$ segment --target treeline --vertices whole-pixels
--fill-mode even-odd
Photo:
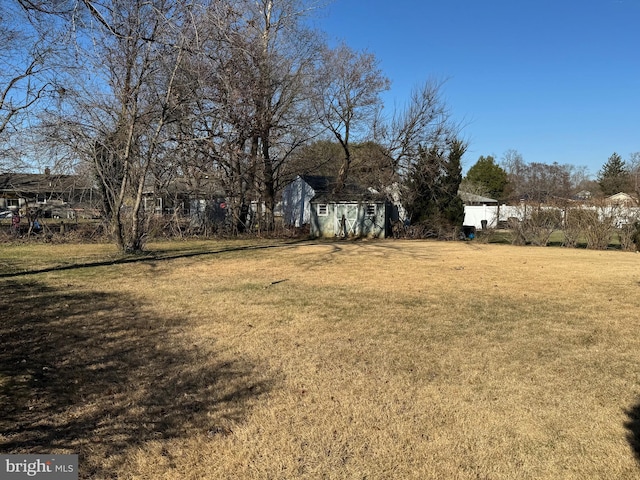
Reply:
[[[595,179],[590,176],[586,167],[569,164],[526,162],[520,153],[515,150],[508,150],[499,161],[492,156],[481,156],[475,164],[468,170],[461,187],[464,191],[493,198],[501,202],[516,203],[523,201],[540,204],[572,199],[581,200],[599,199],[619,193],[640,194],[640,152],[631,153],[626,161],[618,154],[614,152],[609,158],[605,160]]]
[[[262,231],[269,232],[274,227],[274,210],[279,192],[295,173],[322,170],[325,159],[308,153],[326,141],[335,145],[332,159],[339,190],[353,174],[363,175],[375,183],[389,185],[407,178],[425,151],[437,151],[443,159],[459,134],[441,94],[442,82],[429,79],[415,88],[403,109],[383,116],[381,94],[391,85],[372,53],[355,51],[346,45],[328,46],[322,32],[309,27],[322,2],[299,0],[81,0],[13,0],[2,18],[6,43],[0,49],[13,55],[14,64],[0,76],[1,86],[13,95],[14,105],[0,104],[0,141],[13,151],[3,168],[14,169],[18,158],[44,157],[57,160],[54,171],[66,164],[95,178],[104,199],[102,210],[111,234],[123,252],[141,251],[148,226],[143,204],[146,192],[183,192],[224,198],[235,230],[242,230],[249,205],[258,204]],[[362,165],[363,148],[371,162]]]
[[[618,243],[623,250],[636,250],[640,245],[640,207],[638,203],[640,168],[640,153],[632,153],[626,162],[615,152],[606,160],[595,179],[590,178],[585,168],[566,164],[527,163],[516,150],[508,150],[498,163],[493,156],[481,156],[469,170],[461,183],[461,189],[465,192],[492,198],[499,203],[497,220],[506,218],[506,226],[511,232],[511,241],[515,244],[547,245],[555,232],[560,232],[562,245],[569,247],[584,246],[591,249],[606,249],[611,243]],[[620,193],[629,195],[620,197],[606,198]]]

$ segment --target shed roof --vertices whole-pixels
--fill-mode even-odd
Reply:
[[[314,190],[315,194],[311,201],[317,203],[346,202],[377,201],[386,201],[386,196],[373,189],[351,182],[346,184],[340,189],[336,191],[337,181],[337,177],[319,176],[305,176],[300,177]]]
[[[479,203],[482,204],[495,203],[499,202],[496,200],[491,198],[462,191],[459,191],[458,194],[465,204]]]

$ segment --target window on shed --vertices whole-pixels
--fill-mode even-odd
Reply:
[[[375,216],[377,211],[376,209],[376,205],[374,204],[368,204],[366,207],[366,215],[369,216]]]
[[[318,216],[327,216],[328,214],[328,204],[318,204],[317,208],[317,212]]]

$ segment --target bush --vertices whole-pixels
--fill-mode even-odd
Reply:
[[[636,221],[635,223],[634,221],[634,230],[633,234],[631,238],[632,242],[635,246],[636,251],[640,251],[640,221]]]
[[[508,226],[513,232],[512,244],[516,245],[524,245],[528,243],[540,246],[547,246],[552,233],[561,226],[562,220],[560,211],[556,209],[551,209],[534,207],[529,215],[525,207],[522,212],[523,221],[515,217],[508,218]]]
[[[540,208],[533,211],[530,217],[525,221],[527,232],[531,239],[532,244],[540,246],[546,246],[553,231],[561,227],[562,222],[560,210],[554,209],[542,209]]]
[[[583,231],[587,222],[587,218],[590,212],[581,208],[571,208],[566,210],[565,215],[565,219],[563,229],[564,239],[563,246],[574,248],[576,247],[581,236],[583,236]]]
[[[601,208],[593,210],[586,210],[582,220],[582,230],[586,240],[587,248],[591,249],[604,250],[608,248],[612,235],[615,230],[613,216]]]
[[[510,217],[508,220],[508,228],[512,230],[512,234],[513,232],[511,243],[514,245],[524,245],[527,243],[526,228],[526,221],[522,221],[515,217]]]

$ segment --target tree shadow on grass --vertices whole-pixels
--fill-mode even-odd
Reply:
[[[146,251],[140,254],[129,255],[116,258],[80,263],[76,263],[50,266],[28,270],[21,270],[18,265],[13,265],[9,264],[5,266],[6,271],[0,271],[0,279],[38,275],[44,273],[57,272],[70,270],[137,263],[144,263],[155,264],[155,262],[204,256],[218,255],[226,253],[259,250],[290,248],[306,242],[306,240],[295,240],[286,242],[266,245],[251,245],[229,246],[218,249],[201,248],[193,250],[177,251]]]
[[[80,478],[111,477],[113,473],[106,470],[105,460],[148,441],[187,437],[199,434],[218,435],[230,434],[232,426],[244,419],[253,400],[267,391],[271,384],[256,366],[245,360],[229,360],[193,343],[184,321],[174,318],[158,318],[133,295],[84,292],[70,286],[66,292],[37,282],[13,281],[0,284],[0,309],[3,319],[0,323],[0,449],[2,453],[80,453]]]
[[[625,424],[627,431],[627,440],[632,450],[637,461],[640,462],[640,403],[638,403],[625,412],[629,420]]]

